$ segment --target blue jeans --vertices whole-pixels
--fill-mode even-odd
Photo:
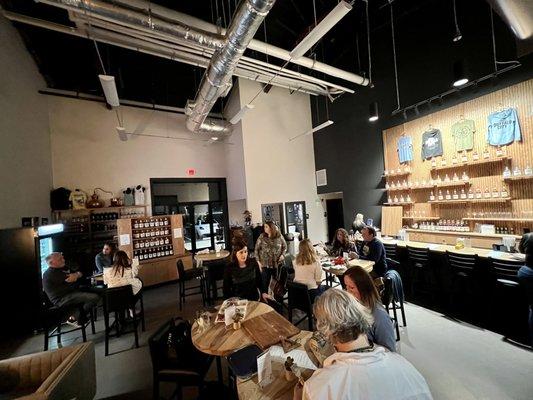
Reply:
[[[529,305],[529,328],[530,340],[533,347],[533,268],[526,266],[522,266],[519,270],[517,275],[520,281],[520,285],[525,289]]]

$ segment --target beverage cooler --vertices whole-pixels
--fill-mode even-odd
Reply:
[[[0,335],[6,336],[24,332],[30,332],[40,326],[41,295],[42,285],[42,274],[47,267],[45,260],[46,256],[54,251],[59,251],[57,237],[63,230],[62,224],[40,226],[36,228],[30,227],[0,230],[0,310],[4,323]]]

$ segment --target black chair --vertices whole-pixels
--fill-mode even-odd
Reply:
[[[387,260],[387,264],[389,264],[389,259],[398,262],[397,249],[397,244],[391,244],[383,243]]]
[[[103,303],[105,330],[105,356],[109,355],[109,341],[110,337],[119,337],[123,334],[130,333],[134,333],[136,349],[139,347],[138,334],[138,324],[141,318],[134,312],[136,300],[132,291],[131,285],[105,289],[103,296]],[[114,321],[110,323],[111,314],[114,314]],[[133,327],[128,330],[130,323]],[[114,329],[116,334],[111,334]],[[132,311],[130,316],[130,311]]]
[[[410,281],[410,292],[411,296],[416,297],[419,293],[433,299],[435,295],[433,291],[434,281],[431,272],[428,267],[429,253],[429,248],[420,248],[407,246]]]
[[[308,319],[308,327],[309,331],[313,331],[313,320],[312,305],[307,286],[303,284],[294,282],[287,282],[288,296],[288,319],[292,324],[293,316],[293,310],[297,309],[305,313],[304,317],[303,317],[293,325],[299,325],[303,320]]]
[[[182,399],[182,387],[191,386],[197,386],[200,391],[203,389],[205,376],[214,358],[199,351],[193,346],[191,336],[191,327],[188,322],[180,318],[176,318],[167,322],[158,329],[148,340],[153,370],[153,399],[158,400],[160,382],[172,382],[176,384],[176,390],[172,397],[177,394],[178,399]]]
[[[203,269],[199,268],[194,268],[189,270],[185,270],[183,262],[181,259],[177,259],[178,283],[178,287],[179,309],[181,312],[182,308],[184,302],[185,304],[186,297],[198,294],[201,294],[202,298],[203,305],[206,306],[206,288]],[[200,284],[192,286],[186,286],[186,282],[192,280],[198,280]]]
[[[504,336],[512,342],[517,342],[521,343],[527,340],[527,324],[528,302],[524,292],[520,286],[519,280],[517,273],[524,263],[520,261],[515,261],[496,259],[489,257],[489,270],[492,281],[492,286],[493,292],[491,297],[493,301],[493,308],[497,307],[501,307],[500,314],[503,316],[504,320],[500,322],[503,329],[501,329]]]
[[[52,304],[44,292],[42,294],[42,304],[41,323],[44,333],[44,351],[49,350],[49,338],[56,337],[58,348],[61,344],[61,336],[76,331],[81,331],[83,343],[87,341],[86,329],[88,324],[91,323],[92,333],[95,334],[94,320],[91,312],[89,316],[86,315],[82,304],[60,307]],[[79,327],[73,327],[63,331],[63,325],[65,325],[67,320],[76,310],[82,318],[82,322]]]
[[[220,260],[205,262],[203,263],[204,267],[206,288],[207,300],[211,305],[219,296],[219,291],[223,289],[223,282],[224,270],[228,262],[228,258]]]
[[[451,280],[450,297],[449,301],[451,310],[454,311],[457,309],[457,305],[455,301],[457,295],[461,295],[468,305],[468,311],[472,311],[472,305],[476,303],[471,300],[474,300],[476,296],[475,283],[475,274],[478,267],[479,260],[477,255],[473,255],[463,254],[446,251],[446,257],[451,274]]]
[[[400,306],[397,307],[394,300],[394,296],[392,286],[392,279],[385,277],[383,279],[383,288],[380,294],[382,304],[383,304],[388,314],[390,314],[390,309],[393,313],[392,320],[395,328],[396,336],[396,341],[400,340],[399,322],[397,312]],[[399,304],[401,305],[402,315],[405,327],[405,316],[403,308],[403,301]]]

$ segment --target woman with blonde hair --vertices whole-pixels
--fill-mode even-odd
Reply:
[[[304,284],[307,286],[312,303],[316,297],[323,293],[326,288],[325,286],[321,285],[322,277],[322,269],[316,252],[312,245],[311,241],[308,239],[304,239],[299,244],[299,251],[296,257],[293,261],[293,266],[295,273],[294,282]]]

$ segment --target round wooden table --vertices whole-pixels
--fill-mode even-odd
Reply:
[[[199,253],[195,254],[194,258],[197,260],[203,260],[201,261],[206,262],[217,261],[226,258],[231,254],[228,250],[222,250],[218,253],[214,252],[204,253]]]
[[[345,273],[347,269],[354,266],[358,266],[364,269],[368,273],[372,272],[375,261],[357,259],[349,260],[347,264],[342,266],[337,266],[333,265],[329,267],[322,267],[326,274],[326,284],[331,287],[333,287],[334,276],[341,276]],[[329,259],[329,263],[333,264],[333,259]]]

